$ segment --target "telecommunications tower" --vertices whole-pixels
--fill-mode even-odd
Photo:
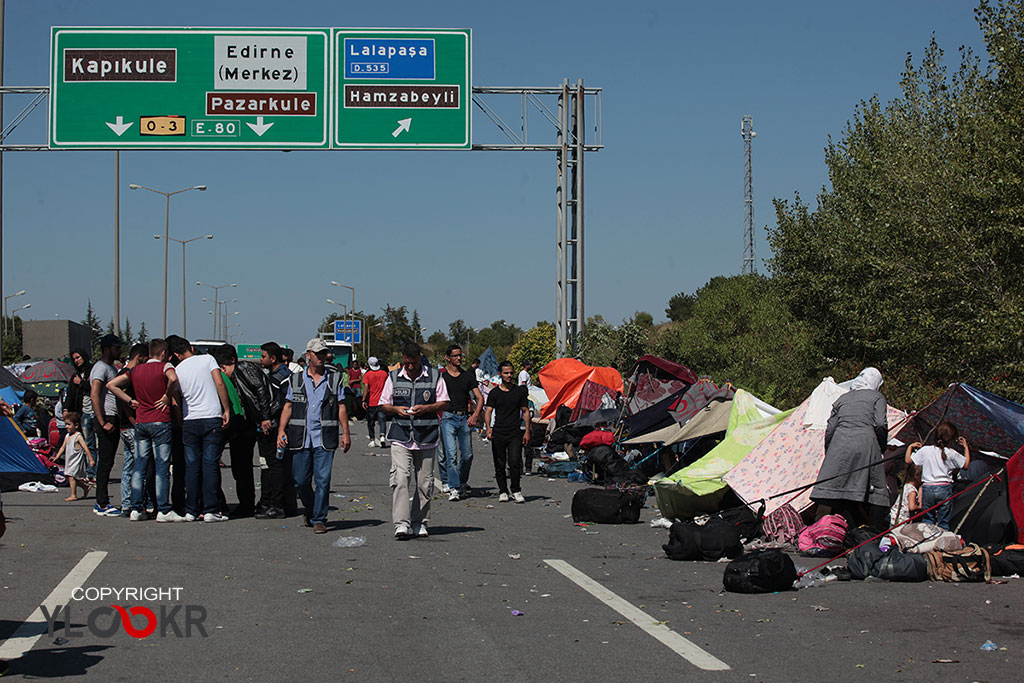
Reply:
[[[744,177],[744,241],[741,274],[747,274],[756,273],[755,235],[754,228],[751,154],[752,140],[756,135],[752,128],[752,118],[749,114],[742,117],[741,128],[741,133],[744,143],[744,154],[745,158]]]

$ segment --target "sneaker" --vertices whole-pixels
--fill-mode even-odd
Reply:
[[[385,448],[389,447],[389,442],[384,438],[386,437],[381,436],[380,439],[380,444],[381,448]]]
[[[161,512],[157,513],[156,520],[159,523],[167,523],[184,522],[188,520],[184,517],[171,510],[171,511],[165,513]]]
[[[129,520],[134,522],[138,521],[142,521],[148,517],[145,514],[137,510],[132,510],[129,516]]]
[[[509,494],[504,492],[500,494],[498,498],[498,502],[509,502],[510,498],[509,499]]]
[[[369,438],[368,446],[371,448],[378,446],[379,441],[375,438],[371,438],[370,440]]]
[[[449,502],[456,502],[460,500],[460,496],[458,491],[452,488],[449,492],[448,498]]]
[[[198,519],[197,515],[195,515],[191,513],[186,513],[183,518],[185,522],[194,522]]]
[[[525,503],[525,498],[521,492],[516,492],[512,494],[512,496],[515,503]]]
[[[283,509],[276,507],[269,507],[255,514],[255,519],[280,519],[285,517]]]
[[[395,538],[398,540],[407,540],[413,537],[413,533],[408,524],[401,523],[396,526],[395,533]]]
[[[325,524],[321,522],[316,522],[313,526],[313,534],[325,534],[327,530]]]
[[[225,515],[220,513],[206,513],[203,517],[203,522],[208,523],[221,522],[228,521],[229,518]]]
[[[108,505],[96,514],[107,517],[120,517],[122,513],[121,509],[112,506],[108,504]]]
[[[441,488],[441,492],[444,493],[449,493],[451,490],[449,485],[445,483],[446,484],[442,484]]]
[[[429,536],[428,531],[426,523],[421,523],[413,526],[413,532],[415,536],[421,538],[425,538]]]
[[[459,492],[461,497],[466,498],[470,497],[471,493],[471,487],[467,485],[462,485]]]

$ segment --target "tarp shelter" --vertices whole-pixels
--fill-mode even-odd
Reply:
[[[751,504],[775,494],[815,482],[824,458],[824,430],[804,426],[805,416],[813,398],[808,397],[781,425],[749,452],[747,456],[723,478],[743,502]],[[799,512],[811,505],[810,488],[791,496],[766,500],[765,515],[788,502]],[[899,428],[906,418],[906,413],[889,406],[887,415],[891,438],[894,428]],[[823,384],[833,381],[829,377]]]
[[[549,398],[543,388],[535,386],[530,386],[528,390],[528,399],[535,414],[538,414],[543,406],[548,402]]]
[[[627,399],[627,409],[631,416],[649,408],[690,385],[699,382],[696,374],[685,366],[649,354],[640,357],[626,380],[624,394]]]
[[[629,439],[623,442],[624,445],[635,445],[647,443],[661,443],[666,446],[712,434],[723,432],[727,429],[729,418],[732,408],[732,399],[712,401],[699,410],[684,426],[677,423],[653,432]]]
[[[11,387],[17,391],[24,391],[25,386],[11,371],[4,367],[0,367],[0,387]]]
[[[632,438],[644,435],[660,429],[678,424],[670,412],[670,409],[684,394],[690,385],[685,385],[675,393],[667,396],[656,403],[636,413],[630,414],[622,420],[631,439]]]
[[[579,397],[569,420],[573,423],[582,416],[600,408],[609,408],[614,406],[617,392],[608,387],[587,379],[582,386]]]
[[[27,388],[31,389],[41,396],[49,398],[54,398],[58,396],[63,389],[67,386],[67,382],[39,382],[27,384]]]
[[[483,372],[485,376],[496,378],[500,376],[498,360],[491,346],[490,345],[480,357],[480,368]]]
[[[737,390],[733,399],[724,440],[700,459],[675,473],[655,483],[654,488],[660,510],[663,516],[671,518],[691,517],[701,513],[713,512],[718,509],[726,491],[726,484],[723,477],[731,470],[759,443],[784,421],[790,412],[781,413],[767,417],[762,417],[752,395],[742,390]]]
[[[623,387],[622,378],[618,371],[609,367],[591,367],[574,358],[560,358],[550,362],[539,371],[540,383],[550,398],[549,402],[542,408],[541,419],[553,418],[557,408],[564,405],[570,408],[575,408],[585,382],[591,381],[621,393]]]
[[[0,390],[0,398],[12,406],[20,404],[22,399],[20,395],[11,387],[2,387]]]
[[[577,427],[594,426],[602,422],[612,424],[617,422],[621,411],[617,408],[602,408],[590,412],[577,420],[572,424]]]
[[[1005,472],[1002,466],[994,472],[1001,472],[998,476],[954,498],[950,520],[950,529],[955,530],[965,541],[986,545],[1004,545],[1024,542],[1024,447],[1005,464]],[[954,486],[954,493],[964,490],[970,484],[957,482]]]
[[[74,374],[74,369],[70,364],[60,361],[49,360],[37,363],[26,369],[20,380],[25,384],[63,382],[70,382]]]
[[[1015,454],[1024,444],[1024,406],[999,396],[963,383],[958,383],[950,386],[941,396],[924,408],[911,416],[906,425],[895,437],[905,443],[921,441],[927,444],[934,444],[934,433],[926,440],[937,424],[944,419],[956,425],[961,435],[967,439],[973,451],[981,451],[1007,458]]]
[[[29,446],[23,435],[10,417],[0,417],[0,490],[5,491],[16,490],[20,484],[30,481],[40,481],[52,483],[51,477],[48,471],[42,464]]]
[[[688,388],[684,394],[669,407],[669,412],[678,423],[685,424],[700,410],[714,400],[731,400],[735,392],[735,388],[729,383],[719,387],[709,379],[703,378]]]

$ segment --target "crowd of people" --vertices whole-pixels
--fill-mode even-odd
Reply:
[[[290,350],[272,341],[262,345],[260,362],[239,361],[233,345],[215,346],[209,354],[196,352],[187,340],[177,335],[132,345],[123,359],[124,342],[110,333],[100,340],[100,358],[93,364],[84,350],[71,354],[75,373],[56,403],[55,418],[60,435],[56,460],[62,460],[70,488],[66,501],[82,500],[94,489],[93,513],[102,517],[126,517],[132,521],[217,523],[237,518],[277,519],[297,515],[301,504],[305,525],[318,534],[326,532],[334,454],[352,446],[351,424],[357,414],[365,420],[371,447],[390,448],[393,532],[398,540],[427,536],[435,471],[449,502],[471,495],[472,433],[478,429],[492,448],[499,502],[522,502],[523,447],[530,441],[529,366],[518,377],[510,361],[500,364],[501,381],[484,400],[479,359],[465,370],[460,346],[448,346],[443,367],[433,368],[415,342],[402,346],[400,364],[389,371],[375,356],[344,369],[335,365],[329,347],[320,338],[310,339],[297,363]],[[237,503],[229,507],[222,488],[221,459],[227,447]],[[110,480],[119,444],[123,451],[120,500],[111,500]],[[254,462],[259,462],[259,500],[254,475]],[[29,415],[14,418],[27,430]]]

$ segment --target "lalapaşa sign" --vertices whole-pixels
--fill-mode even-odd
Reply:
[[[465,29],[110,28],[54,27],[51,38],[49,144],[52,149],[152,149],[156,148],[283,149],[310,148],[380,149],[471,149],[471,30]]]
[[[51,58],[49,143],[51,148],[257,148],[325,148],[329,146],[330,102],[330,32],[326,29],[111,28],[54,28],[51,37]]]

